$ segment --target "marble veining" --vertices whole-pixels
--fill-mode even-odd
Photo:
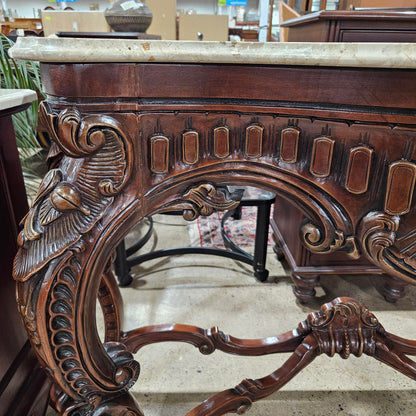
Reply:
[[[167,41],[128,40],[114,39],[50,38],[21,37],[10,51],[10,55],[16,59],[35,60],[45,62],[161,62],[184,63],[227,63],[244,64],[295,65],[362,67],[401,68],[416,68],[416,44],[408,43],[299,43],[295,42],[285,43],[225,42]]]

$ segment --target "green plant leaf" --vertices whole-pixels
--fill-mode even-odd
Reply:
[[[24,177],[28,193],[35,191],[37,189],[39,176],[32,168],[33,157],[39,154],[40,145],[37,139],[38,107],[38,102],[36,101],[26,110],[16,114],[12,118]],[[7,50],[15,44],[3,34],[0,34],[0,88],[5,89],[31,89],[37,92],[39,97],[44,97],[40,75],[40,67],[38,62],[30,61],[16,61],[8,56]]]

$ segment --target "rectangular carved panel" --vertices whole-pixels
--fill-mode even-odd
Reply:
[[[367,147],[361,146],[350,149],[349,159],[345,183],[345,188],[350,192],[356,194],[361,194],[367,192],[371,165],[371,161],[373,150]]]
[[[310,171],[314,176],[319,177],[325,177],[329,176],[332,162],[333,150],[335,141],[333,139],[326,137],[319,137],[314,139],[312,153],[311,163],[310,167]]]
[[[403,161],[399,161],[391,164],[389,168],[389,172],[385,200],[385,212],[392,215],[402,215],[409,212],[414,190],[416,175],[416,165],[412,163]]]
[[[230,153],[229,138],[229,129],[224,126],[214,128],[214,155],[218,158],[224,158],[228,157]]]
[[[280,153],[280,161],[287,163],[296,163],[297,159],[298,151],[299,136],[300,134],[299,130],[292,128],[287,128],[282,130],[281,134]]]
[[[246,128],[246,134],[245,153],[248,158],[256,158],[261,156],[262,152],[263,129],[264,128],[258,125],[251,125]]]
[[[150,163],[152,172],[158,174],[167,173],[169,164],[169,140],[166,136],[157,135],[150,138],[151,155],[151,159]]]
[[[189,131],[182,134],[182,154],[184,163],[190,165],[197,163],[199,159],[199,136],[198,132],[194,131]]]

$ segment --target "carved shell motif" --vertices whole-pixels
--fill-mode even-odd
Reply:
[[[114,197],[124,186],[130,174],[130,165],[126,148],[129,144],[115,120],[105,116],[90,116],[82,119],[78,112],[65,111],[67,117],[49,115],[50,127],[60,148],[67,156],[63,157],[58,168],[50,170],[43,180],[31,209],[24,219],[24,227],[18,238],[19,250],[14,263],[14,279],[24,282],[47,264],[81,239],[83,234],[91,230],[104,214],[106,209],[113,201]],[[80,146],[76,139],[80,136],[82,142],[89,143],[89,130],[94,137],[102,136],[101,147],[91,146],[91,154],[85,156],[87,146],[83,146],[82,152],[75,153]],[[73,150],[68,151],[67,146]]]

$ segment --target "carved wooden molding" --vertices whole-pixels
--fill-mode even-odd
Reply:
[[[53,378],[60,404],[64,409],[65,414],[88,414],[98,408],[102,397],[118,395],[132,386],[139,374],[139,367],[123,344],[119,343],[120,315],[116,305],[112,304],[112,315],[104,309],[108,341],[102,345],[95,331],[86,331],[85,327],[92,328],[87,320],[93,318],[93,314],[86,310],[86,304],[96,306],[89,302],[87,294],[93,284],[94,276],[87,266],[93,247],[91,234],[101,227],[100,221],[130,179],[133,153],[130,139],[122,130],[117,120],[107,116],[88,115],[84,117],[75,109],[65,110],[57,114],[47,112],[47,107],[44,103],[41,107],[41,116],[48,122],[50,135],[58,145],[63,154],[58,166],[48,172],[43,180],[30,211],[24,219],[24,227],[18,238],[19,250],[14,263],[14,276],[18,283],[18,304],[34,350]],[[118,292],[112,288],[109,275],[103,289],[113,304]],[[100,275],[95,276],[97,283],[97,295]]]
[[[389,167],[389,171],[387,183],[384,209],[387,214],[394,215],[403,215],[409,212],[410,210],[412,200],[416,181],[416,164],[403,161],[399,161],[392,163]]]
[[[209,216],[215,211],[222,211],[234,209],[238,206],[242,197],[243,190],[240,190],[230,193],[227,188],[221,187],[216,187],[212,184],[207,183],[201,184],[190,189],[183,195],[181,205],[185,202],[186,205],[190,205],[190,208],[184,209],[183,215],[186,220],[193,221],[201,215],[204,216]]]
[[[312,154],[310,166],[310,172],[316,177],[324,178],[329,176],[331,169],[332,162],[333,152],[335,141],[334,139],[327,137],[317,137],[313,142]]]
[[[188,165],[193,165],[199,161],[199,136],[198,132],[194,131],[189,131],[182,133],[182,162]]]
[[[47,173],[43,180],[30,210],[24,221],[24,228],[17,239],[20,248],[14,263],[14,278],[21,281],[27,280],[53,259],[57,257],[72,245],[81,240],[82,235],[91,230],[104,214],[106,208],[112,203],[114,198],[123,188],[130,177],[132,166],[132,151],[130,141],[122,131],[117,121],[107,116],[89,116],[82,118],[78,110],[64,110],[58,115],[47,113],[46,105],[41,104],[41,116],[48,121],[50,134],[64,153],[71,156],[64,156],[59,168],[53,169]]]
[[[400,223],[400,217],[387,214],[384,212],[371,212],[362,219],[358,229],[358,234],[364,254],[375,264],[386,272],[386,273],[399,279],[414,284],[416,280],[416,270],[410,261],[410,259],[406,254],[398,252],[394,246],[396,239],[396,232],[398,231]]]
[[[374,315],[361,303],[351,298],[336,298],[331,302],[324,304],[318,312],[309,314],[306,320],[300,323],[296,329],[277,336],[263,339],[240,339],[224,334],[215,327],[208,330],[188,325],[159,325],[140,328],[124,333],[122,340],[132,353],[146,345],[168,341],[186,342],[198,347],[203,354],[211,353],[216,349],[233,354],[254,356],[285,352],[293,352],[282,366],[269,375],[259,379],[246,379],[236,386],[214,395],[189,412],[186,416],[218,416],[231,413],[244,414],[255,402],[276,392],[321,354],[325,354],[331,357],[338,353],[344,360],[352,355],[359,357],[364,353],[413,378],[416,376],[415,363],[406,356],[416,354],[416,343],[387,333]]]
[[[228,157],[230,154],[230,132],[228,128],[224,126],[214,128],[213,132],[214,140],[214,155],[218,158],[222,159]]]
[[[344,360],[352,354],[359,357],[364,353],[371,356],[375,356],[375,340],[376,332],[381,330],[381,326],[376,318],[369,311],[366,307],[353,299],[345,298],[338,298],[333,301],[323,305],[319,312],[308,315],[307,323],[310,327],[318,343],[320,350],[320,354],[324,353],[331,357],[338,353]]]
[[[356,194],[361,194],[366,192],[368,188],[373,150],[364,146],[361,146],[350,149],[349,159],[348,164],[345,182],[345,188],[350,192]]]
[[[169,139],[165,136],[159,135],[150,137],[150,169],[153,173],[158,174],[163,174],[168,172],[169,168],[169,160],[170,144]]]
[[[246,128],[245,155],[249,158],[257,158],[262,155],[263,137],[263,127],[258,125],[251,125]]]
[[[321,231],[320,227],[308,220],[306,220],[300,225],[299,232],[299,237],[304,246],[311,252],[319,254],[328,254],[344,248],[347,253],[352,259],[356,259],[360,257],[360,252],[354,236],[345,236],[343,231],[337,230],[331,222],[327,221],[326,224],[326,228],[324,232]]]
[[[293,164],[297,162],[298,156],[298,149],[299,145],[300,131],[292,127],[288,127],[281,131],[280,154],[280,160],[285,163]]]

